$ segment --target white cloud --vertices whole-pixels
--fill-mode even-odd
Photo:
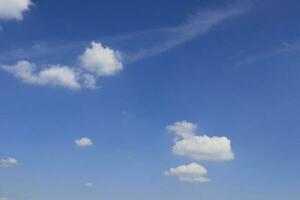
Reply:
[[[230,160],[234,159],[234,155],[231,149],[231,142],[228,138],[224,137],[209,137],[205,135],[201,136],[195,136],[188,138],[183,139],[176,142],[172,150],[175,155],[184,156],[188,157],[195,160],[217,160],[215,161],[224,160]]]
[[[183,121],[181,122],[177,122],[170,126],[167,126],[167,129],[173,132],[177,135],[177,139],[172,149],[173,154],[180,156],[184,156],[190,158],[194,160],[208,160],[217,161],[226,160],[230,160],[234,159],[234,155],[231,148],[231,142],[228,138],[224,137],[218,137],[216,136],[210,137],[206,135],[199,136],[195,135],[196,125],[189,122]]]
[[[0,159],[0,167],[12,167],[18,164],[18,161],[14,158],[8,157],[10,158],[4,159]]]
[[[176,122],[172,125],[168,125],[167,128],[167,129],[169,132],[173,132],[179,137],[186,138],[194,136],[194,133],[197,128],[197,125],[190,122],[184,121],[180,121],[182,122]]]
[[[223,23],[227,20],[236,16],[238,16],[244,13],[248,10],[248,5],[242,3],[238,4],[224,7],[225,8],[200,10],[193,15],[190,16],[185,23],[180,24],[176,26],[156,29],[152,30],[131,33],[120,38],[122,40],[127,39],[126,42],[131,42],[129,40],[136,41],[138,37],[143,40],[152,41],[156,41],[146,46],[144,45],[135,51],[121,54],[126,58],[126,62],[133,62],[149,57],[157,55],[172,49],[178,46],[194,39],[198,37],[206,34],[213,29],[218,25]]]
[[[123,63],[122,65],[120,54],[116,51],[108,47],[104,47],[101,43],[97,43],[93,41],[92,43],[91,41],[91,47],[86,48],[85,52],[80,56],[79,55],[79,59],[83,68],[88,71],[92,73],[94,73],[98,76],[110,76],[114,75],[123,69]]]
[[[192,163],[187,165],[182,165],[175,168],[171,168],[163,173],[168,176],[174,176],[178,177],[179,180],[189,182],[193,182],[202,183],[210,181],[210,179],[206,177],[207,171],[204,167],[196,163]]]
[[[36,68],[35,64],[33,64],[25,60],[21,60],[23,61],[20,61],[16,64],[11,66],[7,65],[3,65],[1,68],[8,72],[9,72],[15,75],[15,77],[26,83],[37,85],[50,85],[55,86],[66,87],[70,89],[80,89],[80,83],[78,82],[79,76],[73,69],[67,66],[57,65],[52,65],[38,72],[36,72]]]
[[[83,185],[86,187],[90,188],[94,186],[95,185],[91,182],[87,182]]]
[[[68,87],[72,89],[78,89],[80,88],[80,84],[77,81],[77,76],[73,69],[70,68],[66,66],[56,65],[51,66],[51,67],[41,71],[40,72],[38,77],[38,81],[42,84],[50,84],[59,86],[63,86]]]
[[[14,65],[2,65],[0,68],[12,74],[17,78],[26,83],[36,85],[48,85],[66,87],[70,89],[79,89],[83,87],[90,89],[97,89],[97,77],[102,76],[110,76],[115,74],[123,69],[119,54],[115,51],[107,47],[103,47],[101,43],[91,42],[91,48],[87,48],[84,53],[84,54],[79,57],[82,65],[82,69],[78,67],[72,68],[67,66],[61,65],[51,65],[38,71],[35,64],[30,62],[26,60],[22,60],[18,62]]]
[[[28,10],[29,10],[30,5],[32,4],[31,0],[0,0],[0,19],[7,20],[14,19],[18,20],[22,20],[23,18],[23,13]]]
[[[80,147],[92,146],[93,145],[92,140],[86,137],[85,137],[75,140],[75,144]]]
[[[83,83],[83,84],[86,88],[93,89],[97,88],[96,83],[97,81],[95,76],[90,74],[84,74],[82,75]]]

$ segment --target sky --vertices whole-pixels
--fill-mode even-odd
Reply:
[[[283,199],[296,200],[300,198],[299,122],[300,104],[300,25],[299,1],[295,0],[209,0],[172,0],[131,0],[127,1],[113,0],[0,0],[0,200],[97,200],[101,199],[120,200],[200,200],[279,200]]]

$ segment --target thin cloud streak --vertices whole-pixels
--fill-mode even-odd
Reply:
[[[123,53],[123,57],[125,62],[129,63],[137,61],[142,59],[160,54],[176,47],[195,38],[208,32],[217,25],[230,18],[239,15],[243,14],[248,9],[244,6],[237,6],[224,9],[210,10],[201,12],[201,10],[187,20],[187,22],[177,26],[155,30],[151,30],[140,33],[140,35],[144,35],[147,37],[144,37],[146,40],[153,35],[158,34],[162,35],[167,37],[161,41],[157,41],[153,46],[146,48],[145,47],[141,49],[136,52],[129,54]],[[128,34],[125,38],[124,36],[123,39],[130,38]],[[133,37],[137,35],[137,33],[132,35]]]
[[[222,8],[206,10],[200,10],[195,14],[190,16],[185,23],[180,24],[177,26],[140,31],[109,36],[100,37],[94,41],[101,41],[104,45],[108,45],[117,50],[121,53],[123,63],[126,64],[132,63],[137,61],[163,53],[209,32],[215,27],[225,21],[236,16],[240,16],[248,11],[250,7],[249,4],[243,3],[245,4],[236,4]],[[40,41],[29,47],[9,50],[0,52],[0,61],[4,62],[23,59],[34,59],[42,57],[49,57],[56,58],[60,55],[72,55],[78,52],[83,48],[87,46],[89,42],[85,41],[77,41],[60,44],[51,44],[47,42],[42,42]],[[128,45],[131,44],[132,43],[135,45]]]
[[[0,54],[0,62],[4,63],[7,62],[14,62],[17,60],[24,60],[22,59],[30,60],[49,57],[53,58],[60,57],[62,56],[60,55],[67,55],[72,54],[73,51],[83,49],[87,46],[85,42],[81,41],[75,42],[71,42],[59,44],[53,44],[50,42],[41,42],[39,41],[28,47],[16,48],[13,47],[6,50],[1,51]]]
[[[279,45],[276,46],[252,55],[246,56],[243,58],[239,57],[235,59],[241,60],[237,62],[229,67],[226,68],[226,70],[232,70],[241,68],[248,67],[251,65],[261,61],[267,60],[276,56],[281,56],[285,54],[296,54],[298,57],[298,55],[300,51],[300,39],[299,41],[289,42],[283,42]]]

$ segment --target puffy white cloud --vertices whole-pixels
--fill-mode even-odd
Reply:
[[[20,61],[16,64],[11,66],[7,65],[2,66],[2,70],[3,69],[13,74],[22,81],[26,83],[38,85],[48,85],[66,87],[72,89],[80,89],[81,87],[79,81],[78,83],[79,75],[71,68],[66,66],[58,65],[52,65],[38,72],[36,72],[36,68],[35,64],[33,64],[25,60],[21,60],[23,61]]]
[[[8,20],[12,19],[21,20],[23,19],[23,15],[24,11],[28,10],[31,4],[31,0],[0,0],[0,19]]]
[[[83,185],[86,187],[90,188],[94,186],[95,185],[91,182],[87,182]]]
[[[177,141],[173,147],[172,151],[175,155],[184,156],[188,157],[195,160],[217,160],[215,161],[224,160],[231,160],[235,157],[231,149],[231,142],[228,138],[224,137],[209,137],[205,135],[201,136],[195,136],[187,138]]]
[[[10,158],[4,159],[0,159],[0,167],[12,167],[18,164],[18,161],[14,158],[8,157]]]
[[[97,75],[98,76],[110,76],[114,75],[123,69],[123,63],[122,65],[120,54],[116,51],[108,47],[105,47],[100,43],[93,42],[90,43],[91,47],[86,48],[85,52],[80,56],[79,55],[79,59],[83,68],[88,71]]]
[[[179,180],[189,182],[193,182],[202,183],[210,181],[210,179],[206,177],[207,171],[204,167],[196,163],[192,163],[187,165],[182,165],[175,168],[171,168],[163,173],[168,176],[174,176],[178,177]]]
[[[184,121],[181,122],[177,122],[170,126],[167,126],[167,129],[175,133],[177,137],[177,139],[172,149],[172,151],[175,155],[188,157],[194,160],[210,160],[217,161],[226,160],[230,160],[234,159],[234,155],[231,146],[231,142],[228,138],[224,137],[218,137],[216,136],[210,137],[206,135],[199,136],[195,135],[195,131],[198,125]]]
[[[93,145],[92,140],[86,137],[85,137],[75,140],[75,144],[80,147],[92,146]]]

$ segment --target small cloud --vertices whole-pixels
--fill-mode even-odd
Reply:
[[[0,19],[5,20],[11,20],[13,19],[18,20],[22,20],[23,18],[23,13],[28,10],[29,10],[30,5],[32,5],[32,4],[31,0],[1,0],[0,3]]]
[[[206,177],[207,171],[204,167],[196,163],[192,163],[187,165],[182,165],[175,168],[171,168],[163,173],[168,176],[176,176],[181,181],[189,182],[204,183],[210,181],[210,179]]]
[[[92,140],[86,137],[85,137],[75,140],[75,144],[80,147],[84,147],[91,146],[93,145]]]
[[[94,186],[95,185],[91,182],[87,182],[83,185],[86,187],[90,188]]]
[[[35,85],[50,85],[55,86],[66,87],[70,89],[79,89],[82,87],[78,81],[79,78],[77,73],[71,68],[67,66],[57,65],[52,65],[47,68],[41,70],[37,72],[35,64],[29,62],[25,60],[23,60],[12,66],[8,65],[1,66],[2,69],[12,74],[17,78],[21,80],[22,82]]]
[[[179,137],[185,138],[189,137],[194,136],[194,133],[197,128],[197,125],[187,121],[183,121],[179,122],[175,122],[173,125],[169,125],[165,128],[170,132],[172,132],[174,133]]]
[[[96,83],[97,81],[95,76],[90,74],[84,74],[82,75],[83,81],[83,85],[87,88],[91,89],[95,89],[97,88]]]
[[[231,141],[226,137],[220,137],[216,136],[210,137],[206,135],[198,136],[195,134],[196,128],[197,130],[197,125],[186,121],[177,122],[172,125],[167,126],[168,130],[175,133],[177,137],[174,145],[172,149],[173,154],[180,156],[184,156],[190,158],[194,160],[208,160],[217,161],[226,160],[230,160],[234,159],[234,155],[231,146]]]
[[[14,158],[10,157],[6,159],[0,159],[0,167],[12,167],[17,165],[18,163],[18,161]]]
[[[93,42],[90,43],[91,47],[86,48],[85,52],[80,56],[79,55],[79,59],[83,68],[88,71],[88,72],[93,73],[98,76],[110,76],[114,75],[123,69],[123,65],[121,61],[120,55],[121,54],[116,51],[108,47],[104,47],[101,43]]]

